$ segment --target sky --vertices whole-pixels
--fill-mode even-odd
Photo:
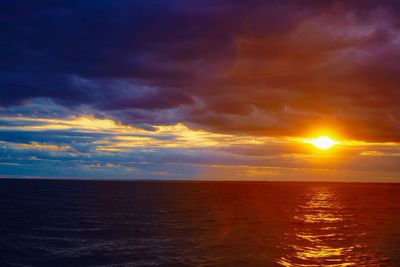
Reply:
[[[0,2],[0,177],[9,178],[126,179],[255,180],[400,182],[400,5],[399,1],[379,0],[316,1],[308,0],[253,1],[171,0],[167,1],[83,0],[14,0]],[[335,146],[327,150],[317,149],[308,141],[320,135],[327,135],[335,141]]]

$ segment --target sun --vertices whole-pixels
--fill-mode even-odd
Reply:
[[[309,140],[308,142],[317,148],[322,150],[326,150],[332,148],[336,143],[333,139],[327,136],[321,136]]]

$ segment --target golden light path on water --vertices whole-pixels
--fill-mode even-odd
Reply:
[[[346,212],[346,208],[342,205],[336,195],[327,187],[322,186],[315,187],[313,191],[306,194],[304,205],[299,206],[294,217],[297,226],[294,231],[286,234],[284,247],[286,247],[287,255],[280,258],[276,261],[279,265],[288,267],[297,266],[333,266],[337,267],[350,266],[365,266],[360,264],[367,256],[368,260],[368,266],[379,266],[377,259],[373,260],[373,255],[366,255],[364,251],[368,248],[364,245],[355,241],[364,234],[357,232],[357,225],[351,224],[351,213]]]

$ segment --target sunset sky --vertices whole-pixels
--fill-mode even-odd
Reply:
[[[280,180],[294,180],[400,182],[400,1],[319,1],[286,0],[274,1],[173,1],[132,1],[16,0],[0,2],[0,177],[101,179]],[[313,145],[320,136],[331,138],[333,146],[327,149],[320,149]]]

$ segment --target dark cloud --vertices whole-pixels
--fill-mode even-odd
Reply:
[[[147,125],[185,122],[197,127],[215,131],[269,135],[296,135],[321,124],[340,129],[346,136],[366,140],[400,141],[400,64],[400,21],[397,16],[400,6],[397,1],[142,1],[17,1],[0,3],[1,36],[0,43],[0,106],[21,105],[34,98],[48,98],[66,107],[79,110],[83,105],[97,116],[110,116],[124,123]]]

